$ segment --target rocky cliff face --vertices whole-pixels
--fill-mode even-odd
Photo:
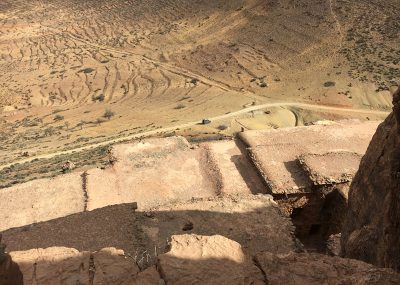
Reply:
[[[366,154],[362,159],[359,170],[352,183],[349,195],[349,208],[342,234],[342,254],[346,257],[359,259],[383,267],[390,267],[400,271],[400,87],[393,97],[393,111],[389,116],[379,127],[371,142]]]

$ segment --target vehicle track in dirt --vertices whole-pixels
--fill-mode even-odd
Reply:
[[[135,139],[147,137],[186,128],[192,127],[201,123],[199,120],[158,129],[134,134],[89,145],[73,149],[35,156],[20,160],[0,166],[0,170],[10,166],[16,163],[23,163],[30,162],[36,159],[49,159],[59,155],[66,155],[98,147],[129,141]],[[253,106],[218,116],[207,118],[212,122],[226,119],[239,116],[249,112],[274,107],[294,107],[304,109],[309,109],[319,111],[331,111],[341,113],[367,114],[384,115],[388,115],[390,112],[376,110],[347,108],[312,104],[302,103],[278,102],[273,103],[269,103]]]

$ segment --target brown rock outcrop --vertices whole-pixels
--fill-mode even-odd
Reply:
[[[335,257],[331,257],[319,254],[308,254],[304,253],[298,254],[293,253],[285,255],[278,255],[266,252],[257,254],[255,258],[256,263],[266,275],[269,285],[312,285],[329,284],[364,285],[399,284],[400,280],[400,275],[389,269],[381,269],[360,261]]]
[[[8,270],[8,275],[3,275],[3,262],[0,267],[0,285],[40,284],[62,285],[100,285],[104,284],[155,285],[165,284],[172,285],[222,285],[226,284],[233,285],[283,285],[318,285],[322,284],[371,285],[379,285],[400,284],[400,275],[392,270],[377,268],[361,261],[317,254],[295,253],[278,254],[264,251],[256,254],[249,254],[244,251],[239,243],[219,235],[209,236],[187,234],[171,236],[169,253],[159,255],[157,264],[141,271],[137,265],[134,258],[126,257],[123,251],[113,248],[106,248],[96,252],[78,251],[72,248],[55,247],[16,252],[11,252],[8,261],[14,260],[13,267],[19,270],[19,275],[14,275],[15,271]]]
[[[349,209],[342,233],[342,254],[346,257],[359,259],[383,267],[390,267],[400,271],[400,87],[394,95],[393,104],[393,111],[388,117],[378,128],[366,153],[361,162],[360,167],[352,183],[349,195]]]

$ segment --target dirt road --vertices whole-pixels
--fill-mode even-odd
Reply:
[[[268,103],[249,107],[233,112],[209,118],[208,119],[213,122],[230,118],[245,114],[249,112],[263,109],[271,107],[294,107],[306,109],[311,109],[319,111],[332,111],[342,113],[372,114],[381,115],[388,115],[390,112],[364,109],[354,109],[320,105],[301,103],[275,102],[277,103]],[[90,145],[78,148],[30,157],[0,166],[0,170],[10,166],[16,163],[25,163],[37,159],[48,159],[60,155],[69,154],[107,145],[131,140],[139,138],[147,137],[165,132],[170,132],[175,130],[188,128],[200,124],[199,120],[182,124],[150,131],[135,134]]]

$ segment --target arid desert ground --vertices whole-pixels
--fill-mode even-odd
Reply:
[[[229,136],[241,129],[262,129],[301,125],[324,119],[358,118],[363,119],[383,119],[391,105],[391,89],[397,84],[400,73],[399,22],[399,10],[395,8],[396,0],[374,1],[360,0],[354,1],[332,0],[311,1],[271,0],[198,1],[178,0],[123,1],[33,0],[2,0],[0,5],[0,158],[2,169],[13,164],[18,170],[12,175],[1,170],[0,179],[2,185],[43,176],[45,171],[29,164],[29,169],[36,169],[35,175],[27,175],[21,163],[32,160],[72,154],[80,150],[104,146],[112,142],[144,136],[164,136],[174,133],[188,137]],[[105,149],[98,149],[71,159],[78,165],[93,164],[101,159]],[[214,118],[209,126],[196,124],[205,118]],[[58,162],[68,159],[62,156]]]

